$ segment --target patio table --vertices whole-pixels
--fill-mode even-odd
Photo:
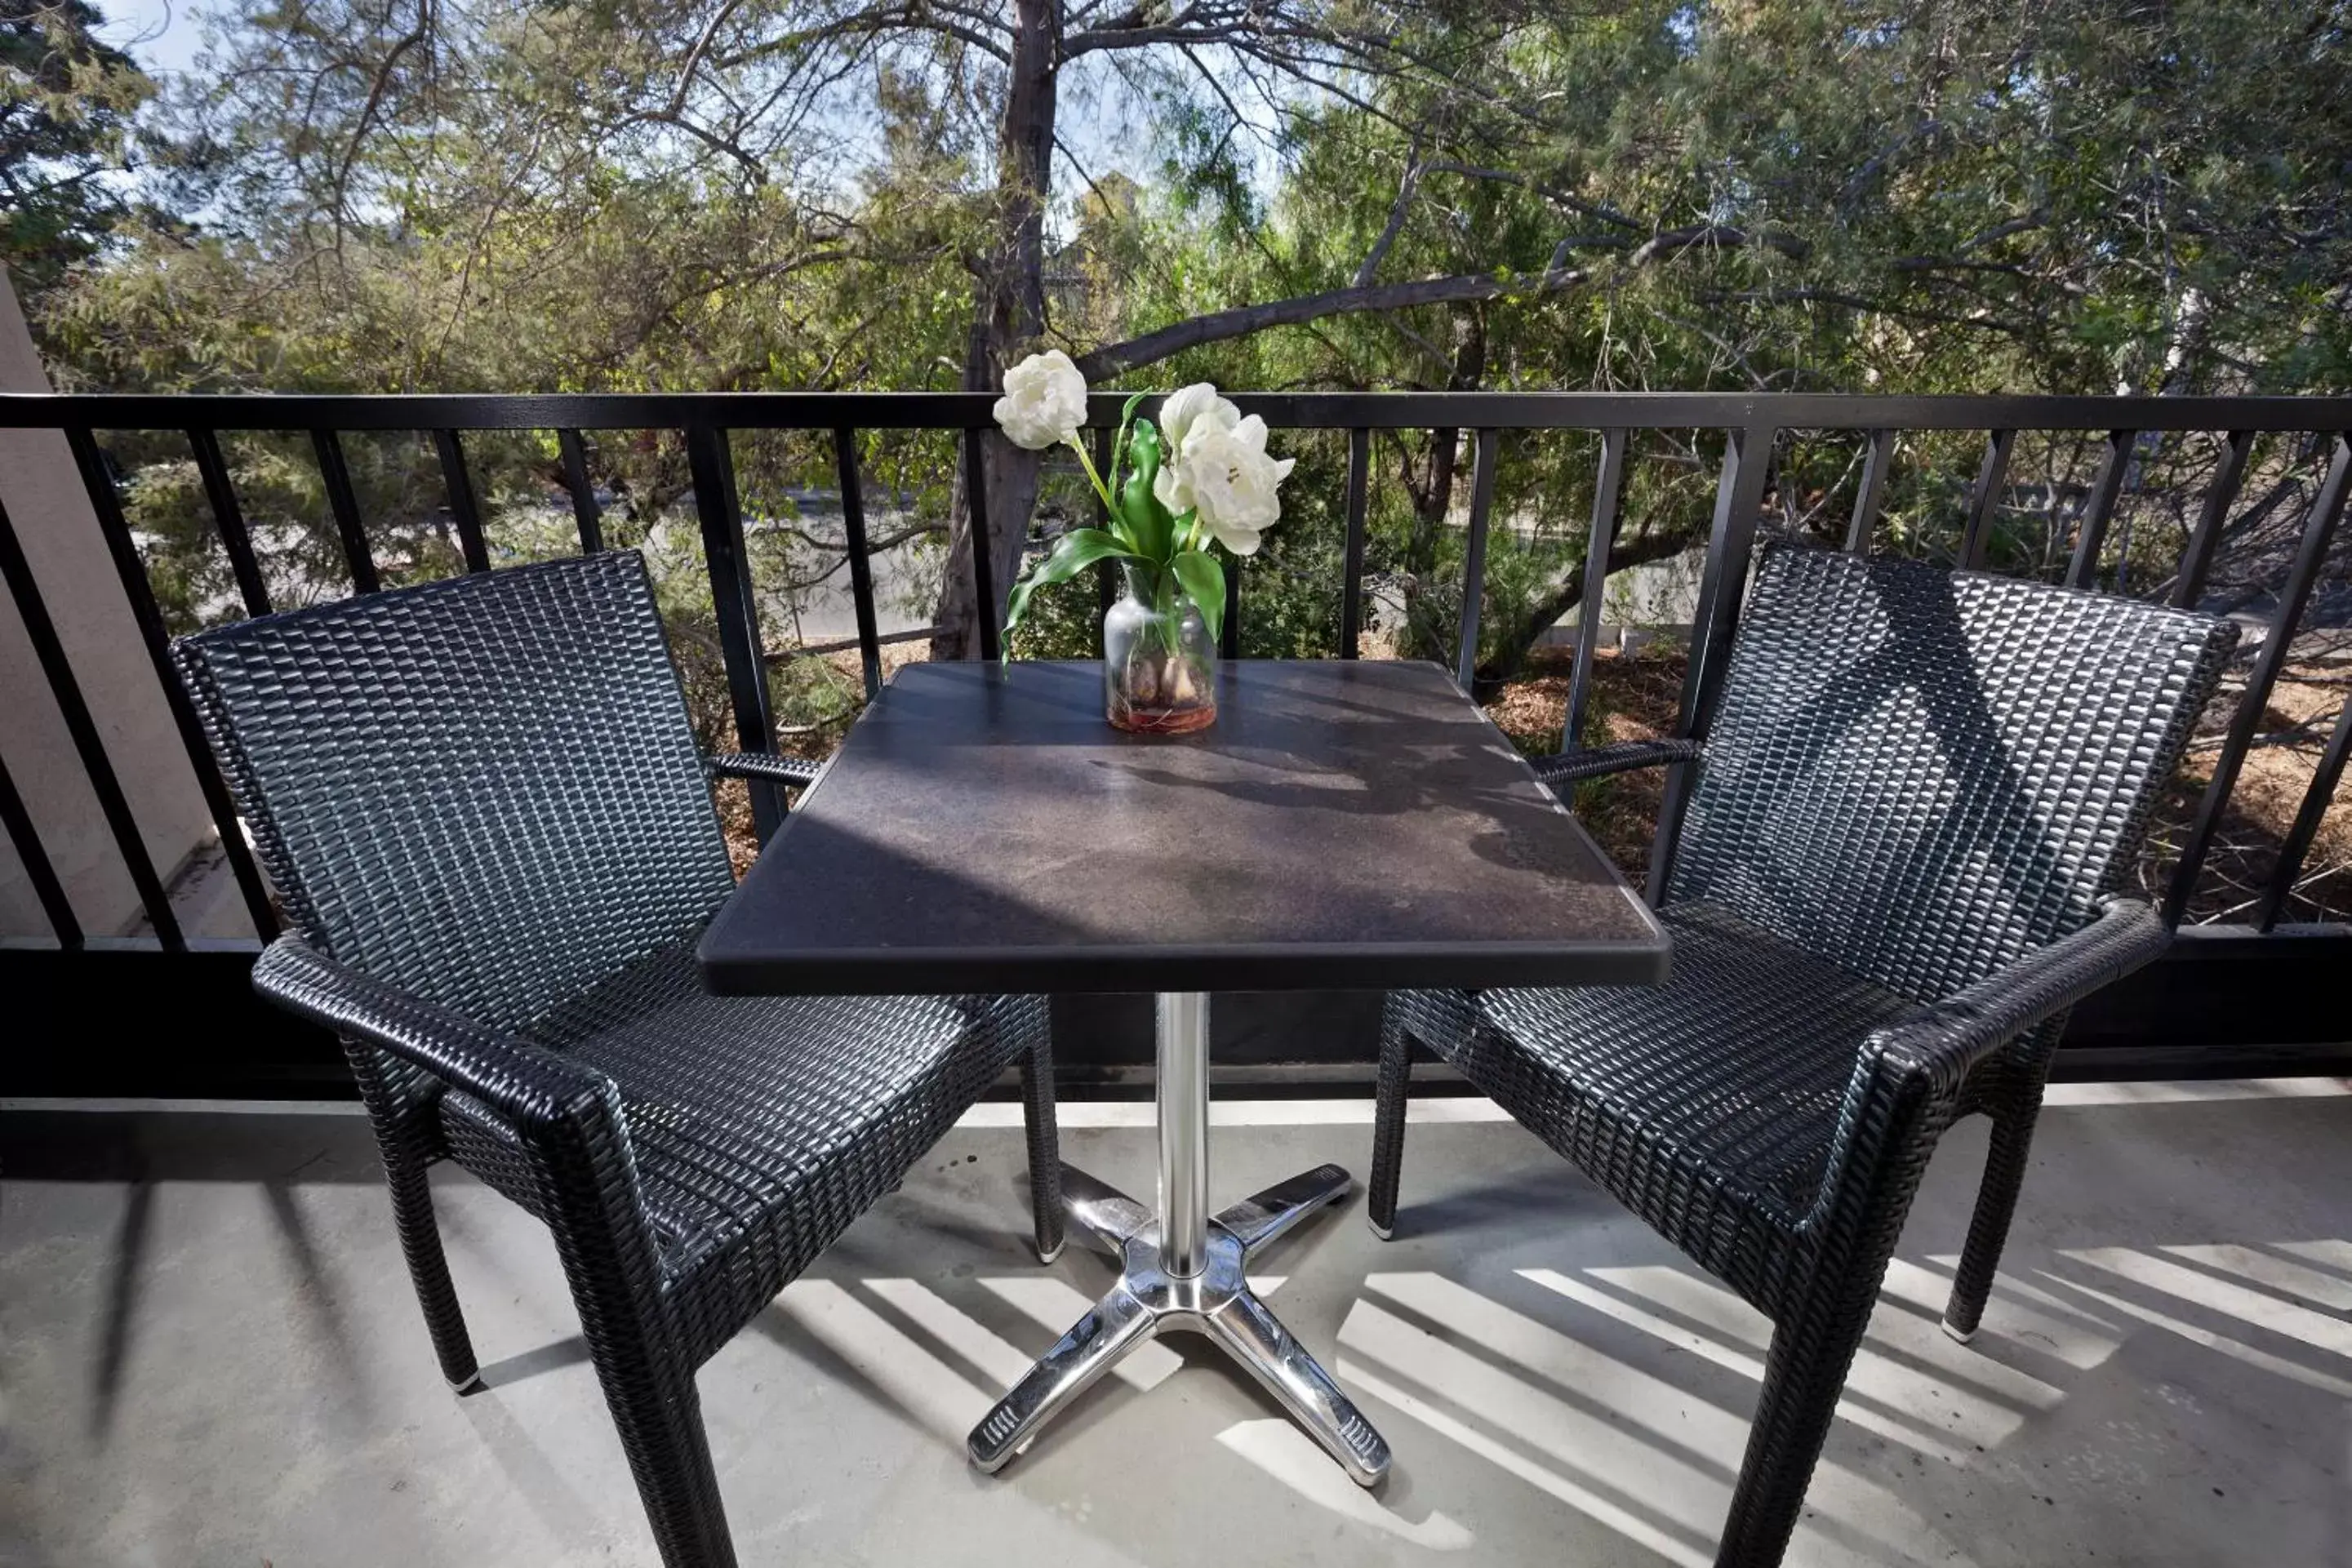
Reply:
[[[1063,1172],[1068,1219],[1124,1262],[1120,1281],[1004,1397],[970,1436],[972,1461],[994,1472],[1119,1357],[1160,1331],[1190,1328],[1226,1348],[1363,1485],[1386,1474],[1388,1446],[1321,1367],[1248,1289],[1244,1259],[1349,1189],[1348,1172],[1326,1165],[1212,1215],[1206,1209],[1210,991],[1655,984],[1666,977],[1669,937],[1575,821],[1448,675],[1433,664],[1237,660],[1220,669],[1218,724],[1192,737],[1130,737],[1104,722],[1101,667],[1090,663],[935,664],[908,666],[867,710],[703,937],[699,957],[708,984],[725,995],[1156,992],[1160,1176],[1157,1212],[1070,1166]]]

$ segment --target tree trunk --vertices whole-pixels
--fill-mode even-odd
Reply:
[[[996,244],[983,263],[975,299],[976,326],[966,367],[966,391],[995,391],[1006,366],[1042,335],[1045,326],[1043,219],[1050,187],[1060,47],[1060,0],[1018,0],[1005,109],[999,133]],[[973,529],[961,465],[951,502],[950,555],[930,653],[934,661],[978,656],[980,616],[985,612],[1001,627],[1007,597],[1017,576],[1039,487],[1041,455],[1019,449],[992,433],[985,439],[983,535],[991,555],[995,603],[977,606],[971,569]]]
[[[1446,648],[1452,630],[1431,625],[1425,614],[1416,613],[1419,600],[1435,569],[1440,536],[1448,517],[1458,460],[1459,429],[1433,431],[1429,485],[1414,494],[1414,517],[1403,565],[1407,622],[1404,651],[1412,655],[1451,659]],[[1446,391],[1477,391],[1483,380],[1486,350],[1483,312],[1475,309],[1464,312]]]
[[[1479,685],[1498,685],[1520,674],[1537,643],[1582,597],[1588,563],[1580,560],[1544,599],[1532,607],[1511,630],[1493,656],[1479,664],[1474,673]],[[1609,559],[1612,573],[1680,555],[1706,538],[1706,528],[1703,523],[1676,529],[1618,538]]]

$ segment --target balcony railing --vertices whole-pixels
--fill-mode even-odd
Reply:
[[[1900,441],[1933,433],[1976,433],[1982,440],[1950,553],[1958,566],[1986,566],[2019,433],[2089,433],[2098,457],[2068,525],[2063,580],[2080,588],[2111,585],[2109,524],[2149,441],[2190,434],[2212,443],[2213,463],[2161,593],[2176,606],[2199,602],[2260,442],[2288,437],[2321,469],[2290,552],[2269,585],[2272,610],[2163,894],[2168,916],[2187,911],[2334,544],[2352,482],[2352,399],[1979,397],[1477,392],[1244,394],[1234,400],[1277,428],[1347,433],[1338,657],[1354,657],[1365,622],[1367,528],[1374,440],[1379,432],[1466,432],[1473,454],[1452,664],[1466,686],[1475,667],[1502,441],[1507,432],[1588,432],[1599,440],[1563,745],[1574,744],[1591,700],[1607,570],[1639,436],[1659,431],[1720,432],[1721,450],[1675,727],[1705,736],[1777,458],[1799,434],[1850,442],[1860,465],[1841,541],[1850,550],[1871,546]],[[105,432],[183,432],[244,610],[261,615],[273,604],[220,437],[242,432],[306,433],[351,583],[361,593],[382,585],[342,441],[354,433],[424,433],[436,452],[448,518],[468,571],[492,564],[467,441],[483,432],[552,433],[583,552],[605,543],[585,432],[667,430],[682,437],[738,743],[747,751],[775,749],[767,661],[730,436],[748,432],[824,433],[832,442],[856,637],[866,690],[878,690],[883,665],[858,452],[862,431],[954,432],[963,488],[975,516],[986,516],[991,397],[966,393],[718,393],[476,396],[0,396],[0,429],[61,431],[256,933],[278,929],[271,900],[167,656],[168,629],[101,439]],[[2091,1022],[2098,1050],[2170,1022],[2177,1035],[2294,1047],[2346,1034],[2327,1015],[2341,982],[2326,972],[2352,950],[2352,928],[2281,924],[2352,749],[2352,704],[2334,726],[2261,892],[2239,925],[2199,928],[2207,943]],[[16,530],[0,513],[0,568],[111,840],[143,904],[152,940],[104,946],[176,954],[191,947],[100,735],[108,692],[92,688],[67,656]],[[79,954],[91,946],[30,814],[0,766],[0,816],[47,917],[54,942],[16,946],[11,963]],[[1652,886],[1674,854],[1690,779],[1678,765],[1670,774],[1653,845]],[[1248,567],[1229,574],[1225,652],[1238,651],[1252,594]],[[1089,409],[1096,441],[1107,444],[1123,399],[1102,392]],[[977,603],[996,602],[989,550],[968,552]],[[785,807],[780,795],[754,800],[763,839]],[[2261,1020],[2219,1021],[2243,1012],[2255,984],[2265,989]],[[1000,655],[993,618],[982,615],[979,653]]]

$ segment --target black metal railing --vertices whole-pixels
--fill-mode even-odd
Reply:
[[[1234,400],[1275,427],[1347,432],[1338,656],[1354,658],[1363,627],[1373,438],[1380,432],[1466,431],[1473,451],[1453,665],[1466,687],[1475,673],[1502,436],[1525,430],[1590,432],[1600,441],[1562,745],[1575,745],[1591,706],[1602,597],[1637,434],[1677,429],[1720,432],[1723,442],[1677,716],[1680,734],[1706,735],[1780,442],[1792,433],[1846,433],[1862,462],[1843,547],[1869,548],[1903,433],[1981,433],[1984,451],[1961,510],[1958,563],[1983,566],[2019,432],[2094,432],[2104,446],[2075,519],[2063,580],[2099,588],[2109,528],[2141,444],[2154,432],[2220,437],[2217,458],[2166,596],[2180,606],[2199,601],[2258,437],[2277,433],[2325,446],[2326,464],[2273,595],[2274,608],[2164,896],[2176,922],[2188,905],[2336,537],[2352,482],[2352,399],[1953,397],[1517,392],[1244,394]],[[99,435],[102,432],[183,432],[236,589],[248,614],[268,613],[272,600],[219,438],[226,433],[307,433],[315,455],[331,522],[356,592],[376,591],[383,578],[368,539],[342,438],[358,433],[425,433],[431,440],[465,569],[488,570],[491,559],[467,440],[491,432],[553,433],[583,551],[605,544],[584,431],[670,431],[682,436],[738,744],[748,752],[775,749],[763,638],[730,435],[757,430],[830,434],[857,633],[801,652],[856,648],[867,695],[879,688],[885,643],[919,634],[879,632],[858,454],[861,432],[954,432],[971,514],[986,517],[991,397],[973,393],[719,393],[492,396],[0,395],[0,428],[62,431],[256,930],[276,931],[269,896],[168,659],[166,626]],[[163,951],[188,946],[102,743],[88,694],[66,656],[12,527],[0,512],[0,567],[99,806]],[[2248,924],[2257,933],[2277,926],[2352,749],[2352,704],[2334,730]],[[88,940],[16,789],[0,768],[0,815],[64,952]],[[1655,832],[1650,886],[1664,886],[1686,802],[1687,768],[1671,769]],[[1224,651],[1237,653],[1249,595],[1247,566],[1230,573]],[[1121,396],[1097,392],[1089,410],[1097,452],[1106,454]],[[968,552],[977,603],[994,604],[992,551]],[[786,809],[782,795],[757,789],[753,804],[763,840]],[[994,616],[981,616],[980,656],[1000,656]]]

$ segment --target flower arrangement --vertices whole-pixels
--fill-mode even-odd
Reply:
[[[1143,392],[1125,404],[1108,476],[1098,472],[1078,436],[1087,412],[1087,384],[1066,353],[1049,350],[1012,367],[992,413],[1009,440],[1030,451],[1067,444],[1075,452],[1108,512],[1108,527],[1072,528],[1013,591],[1008,607],[1007,634],[1019,625],[1034,590],[1066,580],[1097,561],[1118,561],[1125,571],[1129,596],[1105,621],[1107,699],[1112,722],[1129,729],[1199,728],[1214,717],[1213,659],[1225,601],[1224,570],[1213,549],[1249,557],[1281,515],[1279,487],[1296,461],[1270,456],[1264,419],[1244,415],[1209,382],[1185,386],[1164,400],[1158,423],[1136,416]]]

